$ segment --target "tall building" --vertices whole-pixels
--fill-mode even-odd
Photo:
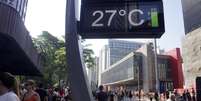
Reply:
[[[195,81],[196,77],[201,76],[201,12],[200,14],[201,8],[201,0],[182,0],[183,12],[184,17],[185,33],[186,35],[182,42],[182,54],[184,67],[185,81],[185,86],[188,87],[194,87],[195,85]]]
[[[118,61],[131,52],[136,50],[140,48],[144,43],[137,42],[133,42],[120,40],[114,40],[110,39],[108,45],[108,49],[109,53],[108,51],[109,57],[109,66],[113,65],[114,63]]]
[[[25,17],[26,13],[27,5],[28,0],[0,0],[0,58],[0,71],[7,72],[18,75],[41,75],[40,70],[39,72],[40,64],[40,58],[38,54],[36,49],[34,48],[32,40],[30,35],[24,24]]]
[[[114,89],[116,88],[123,87],[126,89],[133,89],[131,90],[143,89],[144,92],[155,91],[156,89],[156,80],[154,60],[154,53],[152,44],[145,44],[139,49],[135,51],[130,53],[112,65],[108,69],[101,73],[102,78],[101,83],[102,84],[106,86],[110,86],[108,87]],[[176,49],[166,52],[166,54],[161,55],[157,55],[157,66],[158,70],[159,86],[160,92],[164,92],[167,90],[171,90],[179,88],[183,88],[183,77],[181,61],[180,50],[181,49],[177,48]]]
[[[200,18],[201,20],[201,15],[200,10],[201,12],[201,6],[200,6],[201,4],[201,0],[181,0],[182,2],[183,11],[184,19],[185,30],[186,34],[190,34],[191,31],[192,33],[192,31],[197,29],[197,28],[201,27],[201,22]]]
[[[136,42],[127,41],[119,40],[109,39],[108,42],[108,44],[103,47],[100,52],[99,57],[99,77],[98,75],[99,81],[99,86],[101,83],[101,73],[106,70],[112,65],[116,62],[123,58],[123,57],[127,55],[131,52],[136,50],[140,48],[144,43]]]

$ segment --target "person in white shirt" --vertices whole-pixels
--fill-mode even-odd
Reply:
[[[16,80],[14,76],[13,76],[9,73],[0,72],[0,101],[20,101],[20,100],[16,93],[13,92],[18,92],[13,90],[16,90]]]
[[[19,97],[13,92],[11,91],[8,92],[2,95],[0,95],[0,101],[20,101]]]

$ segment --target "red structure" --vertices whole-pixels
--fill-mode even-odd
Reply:
[[[182,59],[181,55],[180,48],[175,48],[175,49],[168,51],[166,54],[170,56],[171,74],[172,72],[171,76],[172,74],[174,88],[176,89],[183,88],[184,82],[184,77],[182,67]]]

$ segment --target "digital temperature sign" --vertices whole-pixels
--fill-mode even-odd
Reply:
[[[91,2],[86,3],[86,2],[82,4],[81,9],[81,16],[79,26],[79,31],[80,35],[84,38],[160,38],[163,33],[165,32],[164,23],[163,5],[162,1],[142,2],[137,1],[133,2],[106,2],[94,3],[96,2],[90,3]]]

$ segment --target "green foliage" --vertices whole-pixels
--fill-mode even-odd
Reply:
[[[88,69],[89,68],[93,68],[95,65],[95,58],[93,56],[94,53],[93,50],[86,48],[84,48],[83,53],[84,61]]]
[[[88,69],[89,68],[94,68],[95,64],[94,50],[93,52],[93,50],[88,48],[88,47],[92,45],[90,44],[85,44],[85,40],[82,40],[81,43],[82,43],[83,51],[83,55],[84,61]]]
[[[36,47],[38,50],[42,59],[42,67],[43,65],[42,71],[44,75],[44,82],[47,84],[51,84],[51,85],[58,82],[59,80],[64,79],[67,77],[66,65],[65,50],[64,45],[65,47],[65,42],[62,40],[55,37],[48,32],[47,31],[43,31],[41,35],[40,35],[36,38],[33,39],[34,42]]]
[[[63,39],[59,39],[48,32],[47,31],[43,31],[41,35],[40,35],[36,38],[33,39],[33,41],[42,59],[42,71],[44,76],[43,81],[45,84],[49,84],[52,85],[59,82],[59,80],[67,80],[67,71],[66,56],[66,52],[64,38],[63,36]],[[83,52],[84,62],[85,62],[87,67],[89,68],[93,68],[95,64],[94,58],[93,55],[94,54],[93,50],[89,49],[88,46],[90,45],[86,44],[88,45],[83,45]],[[81,42],[84,43],[84,41]]]

